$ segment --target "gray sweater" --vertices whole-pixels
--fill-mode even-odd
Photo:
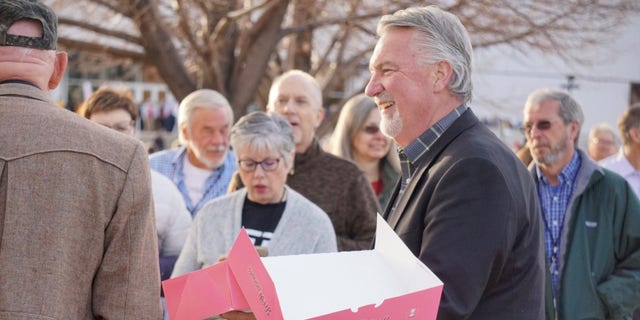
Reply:
[[[173,270],[172,277],[182,275],[216,263],[219,256],[228,253],[241,229],[242,209],[247,192],[245,188],[210,201],[198,212],[190,229],[187,239]],[[287,186],[287,201],[285,209],[268,246],[269,256],[332,252],[338,251],[335,234],[331,221],[325,212],[317,206],[292,189]]]
[[[315,139],[305,153],[296,153],[294,163],[294,169],[287,179],[287,185],[298,192],[325,211],[330,218],[337,235],[338,247],[340,251],[366,250],[371,248],[375,236],[377,214],[380,210],[379,202],[365,176],[355,163],[335,156],[322,150],[317,140]],[[232,178],[229,186],[229,190],[236,190],[244,187],[237,171]]]

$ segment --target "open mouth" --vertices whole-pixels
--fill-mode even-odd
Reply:
[[[292,127],[299,126],[299,122],[297,121],[289,121],[289,123]]]
[[[378,105],[378,109],[382,111],[390,108],[395,106],[395,102],[391,101],[386,101],[388,102],[379,102]]]

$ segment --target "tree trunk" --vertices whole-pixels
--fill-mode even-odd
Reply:
[[[146,60],[156,67],[159,73],[164,80],[178,102],[197,88],[195,83],[182,62],[185,58],[179,54],[172,41],[172,35],[165,30],[165,23],[158,14],[156,5],[150,0],[137,0],[131,9],[133,13],[129,16],[135,17],[133,20],[138,27],[142,36],[142,44],[145,50]]]
[[[243,37],[239,43],[240,53],[236,59],[232,76],[230,77],[229,96],[227,97],[234,108],[234,112],[238,115],[245,114],[249,106],[254,99],[258,87],[262,79],[273,51],[280,39],[281,24],[287,11],[288,0],[279,0],[269,7],[252,27]]]

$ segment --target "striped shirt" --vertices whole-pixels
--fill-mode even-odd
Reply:
[[[564,228],[568,221],[565,221],[566,213],[572,195],[575,188],[576,177],[581,164],[581,160],[578,152],[575,152],[571,160],[568,164],[560,173],[557,177],[559,184],[555,186],[551,185],[540,169],[536,165],[536,171],[538,179],[538,193],[543,216],[544,227],[545,249],[546,254],[549,264],[553,288],[554,296],[557,294],[559,278],[560,265],[559,256],[560,258],[561,241],[563,234],[567,232]]]

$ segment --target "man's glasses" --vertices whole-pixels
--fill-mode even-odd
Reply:
[[[380,130],[379,126],[373,125],[368,125],[363,128],[363,131],[368,134],[375,134],[379,132]]]
[[[530,133],[533,128],[534,127],[539,130],[541,131],[545,131],[550,129],[552,125],[552,122],[548,120],[544,120],[533,123],[527,123],[525,124],[520,128],[523,133],[528,134]]]
[[[615,145],[615,141],[614,141],[595,137],[590,140],[596,145],[601,145],[608,146]]]
[[[281,158],[268,158],[262,161],[246,160],[238,160],[239,168],[246,172],[254,172],[259,164],[262,167],[263,171],[268,172],[274,171],[277,169],[280,159]]]

